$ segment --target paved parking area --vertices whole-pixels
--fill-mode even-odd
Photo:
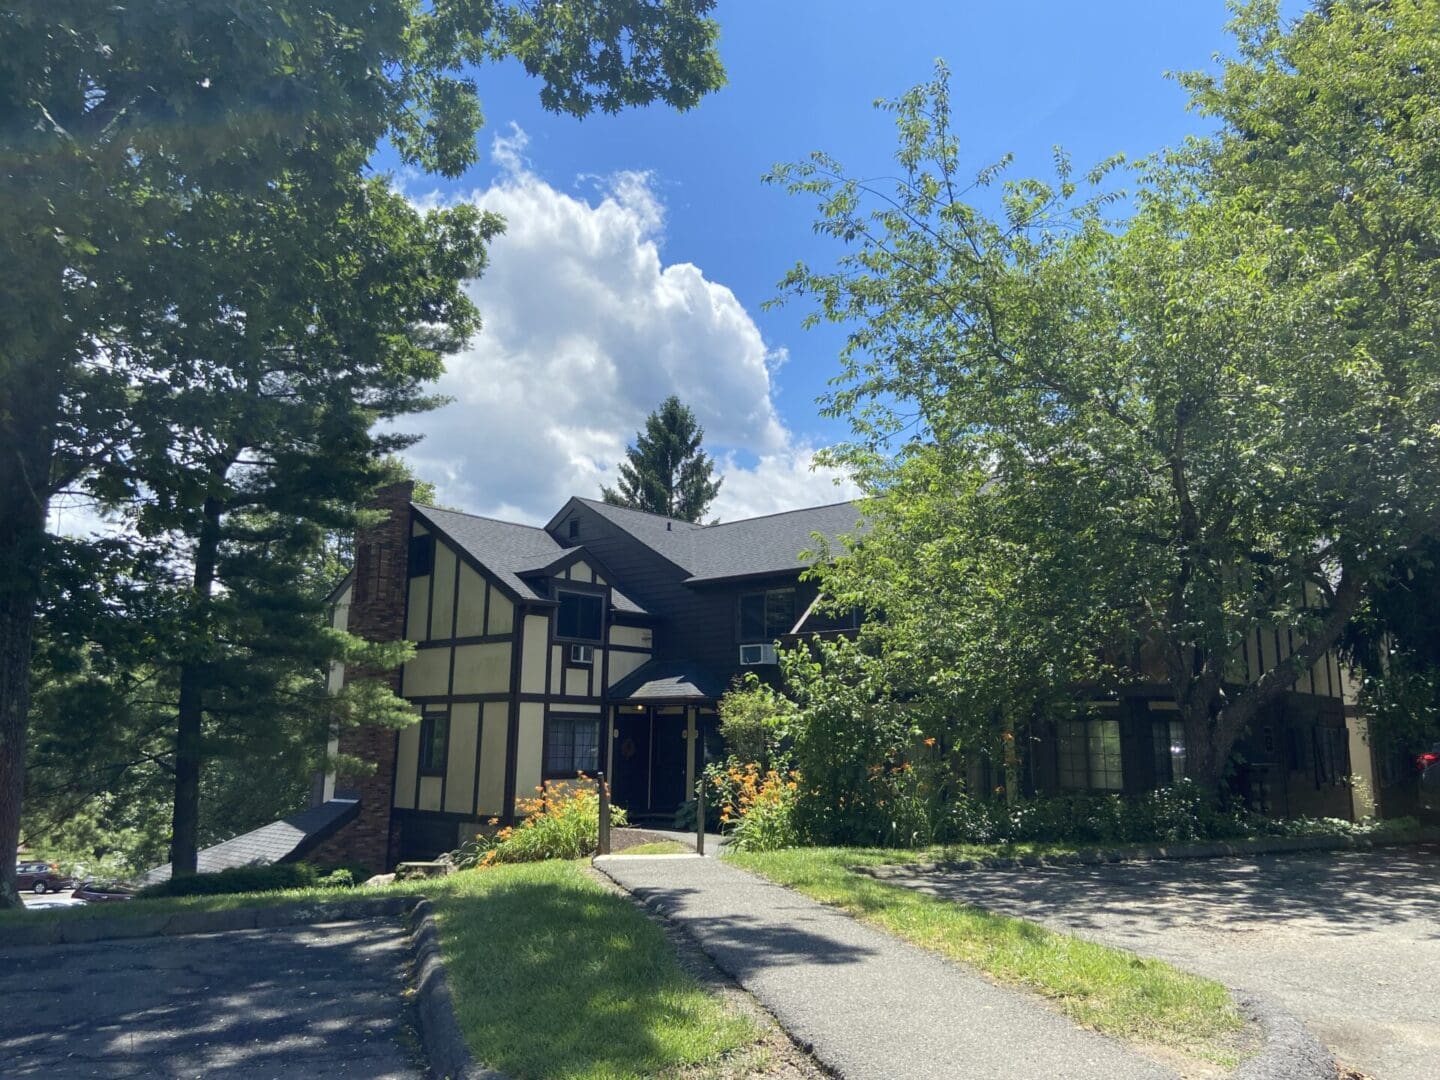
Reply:
[[[0,1071],[6,1077],[194,1077],[260,1080],[284,1077],[423,1078],[405,1027],[402,995],[408,950],[399,921],[368,920],[345,923],[0,950]]]
[[[1346,1064],[1382,1080],[1429,1080],[1440,1075],[1440,845],[1423,847],[1225,859],[913,875],[895,880],[931,893],[1039,921],[1053,927],[1157,957],[1275,1000],[1293,1011]]]

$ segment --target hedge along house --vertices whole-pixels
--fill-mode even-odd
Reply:
[[[832,541],[856,529],[860,511],[850,502],[716,525],[695,524],[573,497],[542,529],[415,504],[410,483],[382,490],[376,504],[388,518],[357,534],[354,571],[334,594],[334,623],[373,640],[410,640],[417,653],[399,672],[378,673],[418,710],[421,721],[400,731],[366,728],[344,731],[333,750],[374,763],[375,771],[355,782],[359,813],[316,857],[380,867],[449,850],[490,823],[515,821],[518,803],[546,783],[606,771],[615,801],[637,819],[669,817],[690,795],[705,760],[719,753],[716,702],[736,675],[748,669],[774,673],[776,639],[823,627],[812,611],[817,589],[800,578],[816,532]],[[333,775],[316,795],[321,801],[335,796]],[[331,685],[342,685],[347,672],[335,670]]]

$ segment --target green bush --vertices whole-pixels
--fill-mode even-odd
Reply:
[[[140,898],[268,892],[315,887],[319,877],[314,867],[304,863],[278,863],[274,864],[236,867],[213,873],[185,875],[147,886],[136,893]]]
[[[780,765],[783,749],[788,740],[790,722],[794,709],[793,704],[781,694],[763,682],[752,672],[747,672],[718,701],[719,731],[729,755],[742,761],[754,761],[767,768]]]
[[[591,785],[560,783],[549,784],[534,798],[517,802],[517,811],[525,816],[518,826],[502,828],[494,834],[478,836],[460,847],[454,854],[455,864],[463,869],[488,867],[493,864],[582,858],[595,853],[598,847],[599,795]],[[628,824],[624,810],[612,807],[612,826]]]
[[[943,841],[951,843],[1061,842],[1086,843],[1171,843],[1229,838],[1269,832],[1276,823],[1235,808],[1218,808],[1195,784],[1184,782],[1134,797],[1106,794],[1080,794],[1029,799],[1012,806],[1001,801],[960,796],[949,805],[942,833]]]

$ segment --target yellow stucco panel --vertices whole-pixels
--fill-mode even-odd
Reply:
[[[428,575],[409,579],[408,588],[406,639],[415,642],[420,642],[428,639],[429,608],[428,603],[430,578]]]
[[[454,592],[457,564],[457,557],[453,549],[442,542],[437,542],[435,554],[435,580],[431,603],[430,637],[434,639],[447,639],[454,636]]]
[[[503,812],[505,773],[506,739],[509,706],[507,702],[486,702],[483,706],[483,719],[481,729],[480,760],[480,787],[477,814],[498,815]]]
[[[420,778],[419,790],[416,809],[437,812],[441,807],[441,797],[442,779],[438,776],[425,776]]]
[[[651,628],[626,626],[613,626],[610,630],[609,640],[610,644],[648,649],[652,648],[653,634]]]
[[[613,685],[646,663],[650,658],[649,653],[621,652],[611,651],[609,655],[608,678],[609,685]]]
[[[424,696],[443,696],[449,693],[449,670],[451,649],[447,647],[430,647],[417,649],[415,657],[404,665],[402,680],[402,696],[409,698]]]
[[[538,703],[521,703],[519,707],[519,735],[517,743],[517,765],[516,780],[517,799],[533,798],[541,781],[541,759],[543,740],[544,714],[543,706]]]
[[[455,703],[451,709],[450,730],[444,811],[469,814],[473,812],[474,787],[477,743],[479,734],[479,703]]]
[[[415,783],[418,754],[420,725],[418,721],[399,731],[395,778],[394,805],[399,808],[410,809],[415,808]]]
[[[454,691],[456,695],[509,692],[510,685],[511,645],[506,642],[460,646],[456,648],[454,680]]]
[[[499,590],[492,586],[489,590],[489,610],[487,634],[508,634],[512,632],[514,627],[514,605]]]
[[[569,571],[569,576],[571,580],[588,583],[593,580],[593,573],[590,567],[585,562],[581,561],[573,565]]]
[[[458,608],[456,614],[456,637],[474,637],[484,634],[484,610],[486,582],[469,564],[461,563],[459,571],[460,580]]]
[[[546,692],[547,615],[527,615],[524,620],[524,639],[522,656],[521,690],[528,693],[542,693]]]
[[[564,675],[564,646],[555,645],[551,647],[551,655],[549,681],[549,692],[553,695],[561,694]]]

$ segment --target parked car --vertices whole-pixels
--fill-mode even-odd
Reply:
[[[22,891],[30,891],[38,895],[62,890],[73,884],[61,873],[58,864],[43,862],[19,862],[17,866],[17,888]]]
[[[1417,764],[1421,772],[1420,779],[1420,804],[1422,809],[1440,813],[1440,742],[1436,742],[1429,752],[1418,755]]]
[[[122,882],[89,880],[82,883],[72,891],[72,898],[84,901],[88,903],[127,901],[134,898],[134,887]]]

